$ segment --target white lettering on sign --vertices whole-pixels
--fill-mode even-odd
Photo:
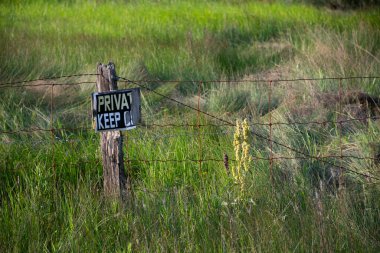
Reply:
[[[100,107],[103,105],[104,107],[104,96],[99,96],[98,99],[98,111],[100,111]]]
[[[94,118],[96,125],[96,131],[125,130],[133,129],[140,120],[140,92],[139,88],[134,88],[126,90],[118,91],[113,91],[101,93],[93,93],[93,110]]]
[[[100,96],[98,96],[98,100],[97,102],[98,106],[97,108],[98,112],[104,112],[118,110],[129,110],[130,108],[130,104],[132,104],[132,95],[131,93],[125,94],[126,93],[122,93],[120,94],[115,94]]]
[[[132,118],[132,113],[131,115],[130,111],[126,111],[125,113],[124,111],[124,122],[126,126],[130,126],[134,125]]]
[[[116,112],[112,113],[108,113],[98,114],[97,117],[98,127],[101,131],[101,129],[115,128],[119,127],[121,118],[121,116],[120,112]],[[127,113],[126,111],[125,113]]]
[[[109,120],[109,116],[108,118],[109,114],[107,113],[105,113],[104,116],[104,124],[106,129],[110,128],[109,123],[108,125]]]
[[[115,114],[115,120],[116,128],[119,127],[119,123],[121,118],[120,119],[120,114],[121,113],[117,112]]]
[[[103,115],[104,114],[98,114],[97,116],[98,128],[100,129],[104,129],[104,125],[102,123],[103,119],[102,121]]]
[[[121,101],[120,96],[115,96],[115,101],[116,109],[119,110],[120,106],[120,99]]]

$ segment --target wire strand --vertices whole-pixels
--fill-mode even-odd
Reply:
[[[89,73],[83,73],[85,74],[81,74],[65,75],[61,76],[45,77],[36,79],[32,79],[28,80],[18,81],[10,82],[0,83],[0,86],[9,85],[19,84],[24,83],[40,81],[54,80],[56,79],[69,78],[73,77],[90,76],[96,76],[99,74]]]
[[[194,107],[172,98],[158,92],[146,86],[123,77],[118,78],[128,82],[139,86],[140,87],[150,91],[166,99],[174,102],[182,106],[198,112],[203,114],[207,116],[222,122],[233,126],[235,125],[231,122],[222,118],[220,118],[207,112],[198,109]],[[319,158],[305,153],[287,145],[277,141],[273,140],[272,139],[267,137],[252,131],[250,133],[261,139],[268,141],[270,141],[275,144],[283,147],[308,158],[314,159],[318,159]],[[348,171],[355,174],[368,178],[371,178],[380,181],[380,178],[371,175],[367,175],[348,168],[336,165],[327,161],[322,161],[325,163],[337,168]],[[338,80],[341,78],[334,78],[334,80]]]

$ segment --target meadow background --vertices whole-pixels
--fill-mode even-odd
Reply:
[[[138,128],[126,133],[127,170],[131,175],[134,197],[126,203],[106,200],[102,195],[102,173],[99,137],[92,129],[90,93],[95,91],[94,84],[69,85],[74,82],[95,81],[93,75],[32,82],[43,86],[16,88],[4,87],[4,83],[80,73],[95,73],[97,62],[113,61],[120,76],[135,80],[151,80],[141,83],[156,91],[196,107],[229,121],[246,118],[250,124],[274,122],[319,121],[372,117],[368,120],[324,125],[281,125],[273,127],[273,139],[310,155],[345,155],[372,157],[380,154],[378,108],[371,110],[357,103],[340,105],[336,98],[339,91],[339,80],[327,80],[274,83],[270,89],[267,82],[248,82],[259,79],[271,80],[310,77],[380,76],[380,11],[377,0],[359,1],[339,0],[321,1],[51,1],[0,1],[0,131],[0,252],[52,252],[83,251],[150,252],[154,251],[289,252],[337,251],[348,252],[378,252],[380,248],[380,181],[363,177],[347,171],[342,175],[346,183],[343,190],[338,192],[334,167],[319,160],[307,159],[274,160],[274,181],[269,180],[269,160],[253,160],[239,183],[226,171],[222,162],[204,162],[201,167],[195,162],[142,162],[138,160],[180,160],[216,158],[222,160],[225,153],[233,160],[236,156],[233,143],[235,128],[227,126],[190,127],[151,127],[152,124],[219,124],[213,119],[182,107],[150,92],[142,91],[142,109],[143,121]],[[349,93],[364,92],[376,98],[380,96],[379,78],[342,80],[343,97]],[[373,161],[346,158],[342,162],[345,168],[380,178],[380,166]],[[250,154],[256,157],[269,157],[270,151],[266,140],[249,136]],[[298,153],[274,144],[274,156],[295,157]],[[269,134],[268,126],[253,125],[251,130],[265,136]],[[8,133],[13,130],[34,128],[61,130]],[[120,88],[129,88],[135,85],[119,82]],[[330,159],[329,163],[340,164],[339,160]],[[198,82],[208,80],[224,80],[220,82]],[[68,84],[53,87],[45,84]],[[237,165],[231,161],[230,169]],[[267,101],[270,92],[272,103]]]

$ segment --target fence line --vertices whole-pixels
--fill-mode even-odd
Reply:
[[[287,125],[306,125],[315,124],[319,125],[336,124],[357,121],[378,120],[380,117],[378,116],[368,116],[370,117],[355,118],[337,121],[319,121],[297,122],[292,121],[288,122],[280,122],[264,123],[254,122],[249,124],[250,127],[257,126],[264,126]],[[84,127],[78,127],[72,128],[74,127],[52,128],[54,129],[48,128],[33,128],[10,130],[0,130],[0,134],[14,134],[24,132],[26,133],[42,131],[76,131],[80,130],[85,131],[93,131],[93,127],[88,127],[82,126]],[[138,127],[154,128],[175,127],[181,128],[190,127],[235,127],[235,125],[227,124],[167,124],[137,124]]]
[[[82,81],[84,82],[66,83],[51,83],[43,84],[45,83],[33,84],[15,85],[6,85],[0,86],[0,89],[11,88],[15,88],[32,87],[38,87],[49,86],[47,87],[56,86],[74,86],[84,84],[91,84],[95,85],[95,83],[91,81]]]
[[[265,126],[269,127],[269,136],[264,135],[252,130],[251,135],[269,143],[270,149],[270,153],[269,158],[250,156],[254,160],[264,160],[270,162],[270,173],[272,178],[273,163],[277,160],[317,160],[340,170],[344,170],[363,177],[380,181],[380,178],[370,174],[366,174],[347,168],[342,165],[344,159],[366,160],[375,162],[379,160],[374,157],[363,157],[343,154],[342,135],[343,123],[355,121],[363,121],[380,119],[380,117],[374,116],[338,120],[314,121],[304,121],[274,122],[270,113],[269,116],[269,123],[254,122],[249,124],[251,127],[256,126]],[[135,81],[122,77],[118,77],[118,79],[128,84],[134,84],[167,100],[176,103],[197,113],[197,124],[140,124],[141,127],[151,128],[158,127],[180,127],[178,128],[192,127],[198,129],[198,133],[184,134],[160,135],[161,138],[177,138],[181,136],[198,136],[199,152],[199,159],[155,159],[151,160],[147,159],[128,159],[128,162],[142,162],[146,163],[163,162],[195,162],[199,163],[199,171],[202,171],[202,162],[224,162],[224,159],[210,158],[202,158],[202,136],[215,134],[224,135],[229,132],[202,132],[201,127],[235,127],[234,123],[219,116],[212,114],[200,109],[201,85],[207,83],[256,83],[260,82],[269,84],[269,106],[271,110],[272,83],[279,82],[288,82],[311,81],[334,80],[339,81],[339,114],[342,114],[342,80],[367,79],[379,79],[380,77],[377,76],[367,77],[337,77],[315,78],[279,79],[267,80],[263,79],[243,80],[208,80],[204,81],[184,80],[141,80]],[[272,127],[276,125],[310,125],[312,124],[322,125],[335,124],[339,129],[339,155],[317,156],[311,155],[281,142],[273,139]],[[27,84],[32,82],[53,80],[65,78],[88,76],[97,76],[98,74],[89,74],[78,74],[52,77],[21,81],[13,82],[1,83],[0,88],[14,88],[44,86],[51,87],[50,106],[50,128],[34,128],[11,130],[0,130],[0,134],[11,134],[41,132],[51,132],[52,158],[52,166],[55,171],[55,161],[54,157],[55,153],[54,144],[57,142],[55,132],[60,131],[89,131],[93,129],[89,127],[63,128],[54,128],[54,86],[68,86],[84,84],[96,84],[92,81],[87,81],[64,83],[49,83]],[[158,82],[162,83],[179,82],[183,82],[198,83],[198,106],[196,107],[189,105],[157,91],[143,84],[149,82]],[[273,155],[273,144],[282,147],[297,154],[298,155],[290,157],[278,156]],[[217,124],[211,123],[205,124],[201,124],[200,119],[200,115],[204,115],[221,123]],[[325,160],[326,159],[339,159],[339,165]],[[127,141],[135,139],[128,137]],[[232,162],[236,162],[232,159],[228,160]],[[134,138],[141,139],[141,136]],[[13,143],[4,141],[3,143]]]
[[[273,158],[269,158],[251,155],[251,158],[255,160],[271,160],[269,159],[278,160],[284,159],[286,160],[290,160],[294,159],[299,160],[308,160],[313,159],[318,160],[332,158],[341,158],[345,159],[348,158],[360,160],[367,160],[374,161],[378,158],[364,156],[346,155],[320,155],[311,157],[299,156],[292,156],[288,157],[284,156],[273,156]],[[160,139],[168,139],[172,138],[175,139],[181,137],[194,137],[198,136],[198,133],[194,133],[190,134],[180,134],[166,135],[148,136],[128,137],[128,141],[135,140],[139,140],[141,141],[145,139],[151,139],[155,140]],[[41,144],[46,143],[50,140],[31,141],[27,140],[12,140],[10,141],[0,141],[0,143],[5,144]],[[74,138],[64,139],[59,138],[55,136],[53,143],[76,143],[83,142],[83,139]],[[99,141],[99,138],[86,138],[86,140]],[[225,135],[225,133],[217,133],[213,134],[205,134],[210,136],[213,135]],[[229,161],[234,161],[233,159],[229,159]],[[219,159],[217,160],[224,161]]]
[[[203,114],[209,117],[224,123],[234,126],[234,123],[233,123],[209,113],[198,109],[194,107],[160,93],[150,88],[145,85],[135,82],[123,77],[119,77],[120,79],[133,84],[137,85],[141,88],[148,90],[168,100],[176,103],[182,106],[198,112]],[[272,139],[271,132],[269,137],[264,136],[256,132],[252,131],[251,130],[251,134],[257,137],[270,143],[270,153],[274,152],[273,151],[272,143],[285,148],[301,155],[308,158],[313,159],[318,159],[318,157],[307,154],[301,151],[280,142]],[[367,175],[345,167],[336,165],[328,161],[320,160],[329,165],[337,168],[341,170],[349,171],[350,172],[364,177],[369,178],[375,179],[380,181],[380,178],[375,177],[372,175]],[[271,156],[270,160],[271,168],[273,160]],[[272,124],[270,121],[269,125],[271,128]],[[341,80],[340,78],[336,78],[336,80]],[[270,85],[272,82],[270,79],[269,81]],[[309,79],[302,79],[305,80],[311,80]],[[272,85],[269,86],[272,87]],[[342,160],[342,156],[341,157]]]
[[[160,83],[200,83],[198,82],[207,83],[267,83],[271,81],[274,83],[279,82],[290,82],[311,81],[334,80],[347,80],[370,79],[379,79],[380,77],[380,76],[353,76],[349,77],[332,77],[310,78],[305,78],[283,79],[253,79],[231,80],[227,80],[223,79],[215,80],[158,80],[152,79],[130,80],[123,80],[128,82],[143,83],[155,83],[153,82]]]
[[[218,80],[166,80],[152,79],[132,80],[124,78],[120,78],[125,82],[132,83],[196,83],[231,83],[266,83],[270,82],[274,83],[279,82],[289,82],[312,81],[335,80],[347,80],[370,79],[380,79],[380,76],[352,76],[350,77],[332,77],[310,78],[305,78],[283,79],[253,79],[231,80],[220,79]],[[7,88],[16,87],[11,85],[33,82],[54,80],[58,79],[75,77],[90,76],[96,76],[99,74],[93,73],[85,73],[83,74],[78,74],[58,76],[49,77],[34,79],[20,81],[8,82],[0,83],[0,88],[5,86]],[[48,83],[44,83],[37,86],[48,86],[53,84]],[[69,84],[54,84],[57,85],[71,85]],[[96,83],[95,82],[83,82],[86,83]],[[73,84],[79,84],[78,82]],[[18,87],[23,87],[21,86],[15,86]],[[27,84],[23,86],[28,86]]]
[[[45,81],[58,79],[75,77],[90,76],[96,76],[99,74],[89,73],[85,73],[83,74],[77,74],[69,75],[57,76],[49,77],[34,79],[19,81],[10,82],[0,83],[0,86],[5,86],[17,84],[32,82],[41,81]],[[46,85],[51,85],[49,84],[43,84]]]

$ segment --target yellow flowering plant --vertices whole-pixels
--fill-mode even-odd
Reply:
[[[236,164],[232,169],[232,175],[236,184],[239,184],[242,192],[243,192],[245,187],[244,182],[244,178],[249,169],[251,161],[251,158],[249,154],[250,147],[249,140],[249,134],[250,128],[246,118],[242,123],[238,120],[236,121],[236,125],[233,142],[235,154]]]

